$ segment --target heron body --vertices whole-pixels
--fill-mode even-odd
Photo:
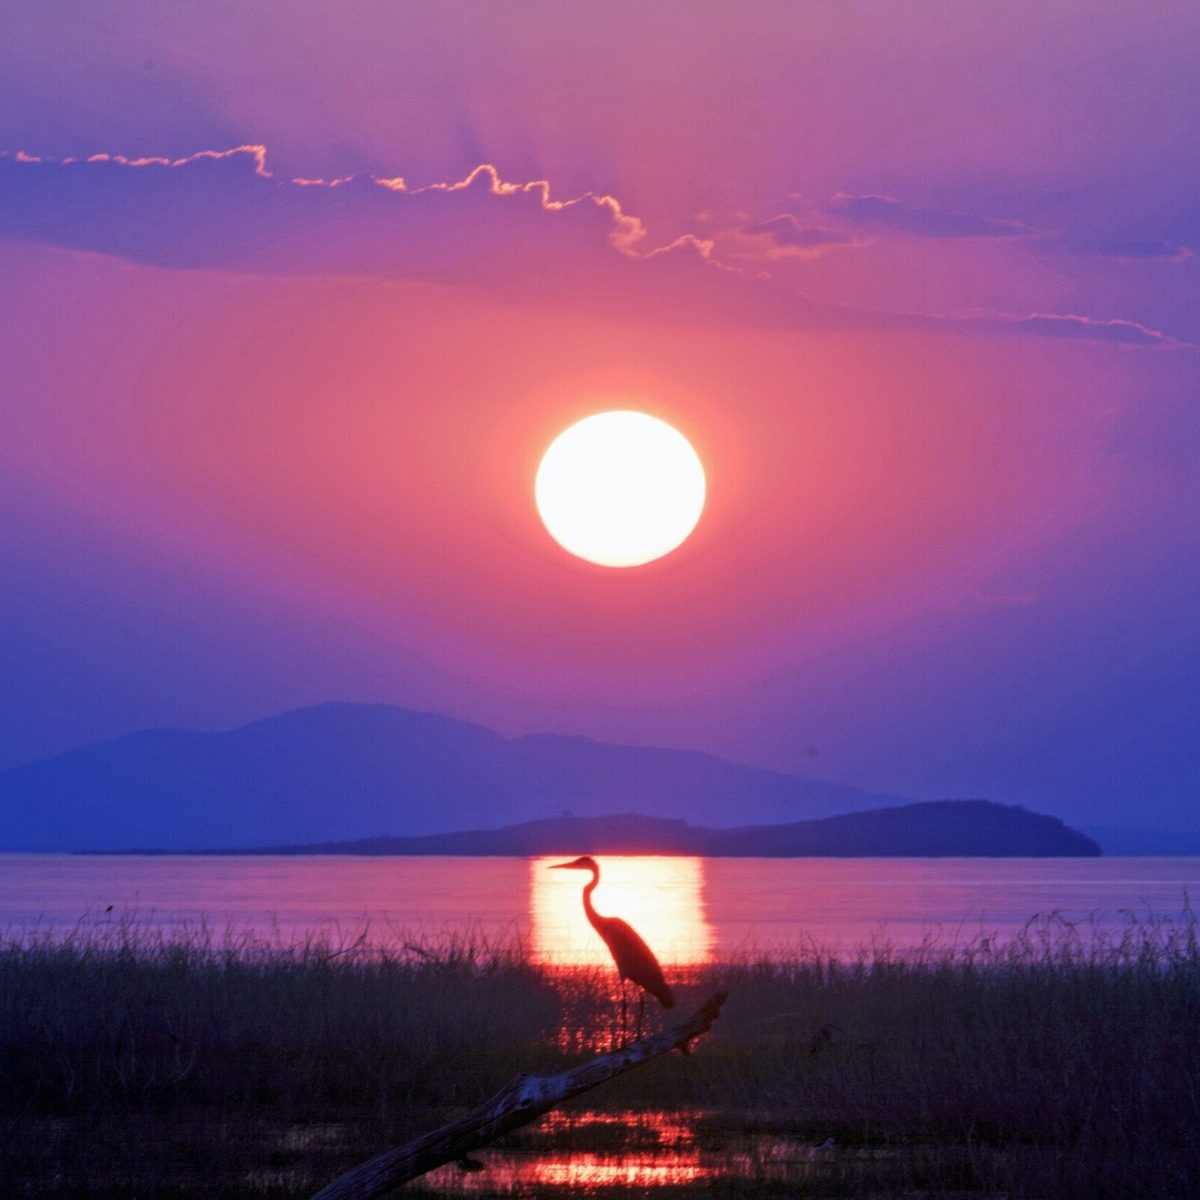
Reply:
[[[592,903],[592,895],[599,882],[600,871],[597,863],[590,856],[583,856],[571,862],[554,865],[560,869],[590,870],[592,877],[583,890],[583,906],[589,922],[606,944],[617,968],[622,984],[628,980],[656,997],[664,1008],[672,1008],[674,1004],[673,992],[664,977],[660,964],[641,936],[624,920],[599,914]]]

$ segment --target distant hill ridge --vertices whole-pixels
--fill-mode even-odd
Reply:
[[[748,826],[720,829],[695,826],[685,821],[626,814],[598,817],[563,817],[531,821],[500,828],[411,837],[378,836],[353,841],[205,851],[212,854],[506,856],[553,854],[683,854],[713,857],[779,857],[972,856],[1071,857],[1099,855],[1098,843],[1053,817],[983,800],[949,800],[911,804],[783,825]]]
[[[178,851],[220,847],[354,842],[384,828],[397,838],[464,837],[463,829],[503,840],[511,826],[568,811],[581,819],[640,812],[639,822],[693,823],[683,840],[696,845],[713,829],[724,827],[724,844],[734,845],[736,827],[794,825],[845,814],[909,804],[903,798],[736,764],[695,751],[604,744],[577,736],[541,734],[512,738],[455,718],[385,705],[333,703],[293,710],[227,731],[147,730],[0,772],[0,850],[115,850],[138,845]],[[806,844],[819,845],[820,830],[809,830]],[[639,836],[660,837],[643,824]],[[747,845],[762,835],[746,833]]]
[[[409,836],[502,825],[570,810],[584,817],[636,810],[658,817],[716,825],[787,822],[905,802],[902,798],[735,764],[695,751],[604,744],[580,737],[541,733],[512,739],[467,721],[385,705],[330,703],[290,711],[226,731],[147,730],[0,772],[0,850],[103,850],[142,844],[174,849],[355,839],[382,829]]]

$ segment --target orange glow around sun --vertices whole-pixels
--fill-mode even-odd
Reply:
[[[664,966],[700,965],[713,959],[714,935],[705,913],[703,894],[704,864],[700,858],[682,857],[627,856],[598,858],[602,879],[592,899],[599,913],[624,919],[637,930]],[[582,887],[590,879],[586,872],[547,869],[573,856],[558,855],[532,859],[530,867],[531,889],[532,948],[535,961],[546,966],[612,966],[608,949],[588,922],[582,907]]]

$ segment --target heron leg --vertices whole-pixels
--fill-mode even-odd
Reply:
[[[626,1040],[627,1036],[628,1008],[628,1002],[626,988],[626,980],[622,976],[621,981],[620,1029],[621,1027],[622,1043]]]
[[[640,993],[638,1013],[636,1039],[641,1040],[646,998],[644,990]]]

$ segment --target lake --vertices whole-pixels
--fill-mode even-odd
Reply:
[[[107,857],[0,855],[0,932],[82,933],[74,949],[17,949],[0,955],[0,1071],[10,1088],[9,1134],[0,1144],[0,1177],[27,1180],[37,1195],[309,1196],[342,1171],[484,1100],[518,1072],[551,1073],[613,1047],[630,1030],[662,1028],[721,987],[730,993],[719,1023],[688,1060],[672,1054],[460,1162],[431,1171],[413,1191],[450,1200],[507,1195],[639,1197],[994,1196],[1200,1196],[1194,1113],[1200,1067],[1194,1032],[1200,993],[1200,954],[1187,929],[1140,926],[1125,953],[1081,958],[1018,951],[1019,970],[948,969],[943,956],[866,972],[810,960],[814,945],[851,960],[860,946],[891,946],[900,958],[934,938],[937,952],[1017,936],[1032,916],[1053,913],[1117,937],[1129,920],[1178,919],[1200,879],[1200,859],[797,859],[603,858],[597,908],[630,919],[663,960],[680,1008],[620,1007],[623,995],[603,944],[581,916],[581,873],[550,870],[551,858]],[[193,932],[203,920],[220,947],[225,927],[289,945],[315,936],[357,949],[357,934],[402,950],[399,965],[369,953],[211,961],[202,953],[160,953],[150,930]],[[463,932],[507,942],[519,935],[542,970],[502,955],[474,960],[425,952]],[[127,922],[144,954],[115,958],[93,950],[125,944]],[[1053,939],[1066,928],[1053,920],[1033,932]],[[761,951],[780,962],[730,963]]]
[[[960,859],[718,859],[614,856],[600,859],[604,875],[594,900],[599,911],[628,918],[665,963],[694,964],[756,952],[778,953],[818,947],[846,956],[868,943],[908,951],[935,937],[941,945],[961,945],[984,936],[1012,937],[1033,917],[1059,911],[1067,920],[1113,931],[1132,917],[1179,917],[1188,892],[1200,891],[1200,858]],[[546,870],[558,858],[89,856],[0,854],[0,930],[107,926],[130,920],[167,926],[204,921],[218,932],[227,927],[289,942],[315,934],[349,940],[368,926],[372,943],[395,944],[471,931],[491,937],[523,937],[539,962],[583,964],[607,962],[605,949],[583,919],[579,895],[587,874]]]

